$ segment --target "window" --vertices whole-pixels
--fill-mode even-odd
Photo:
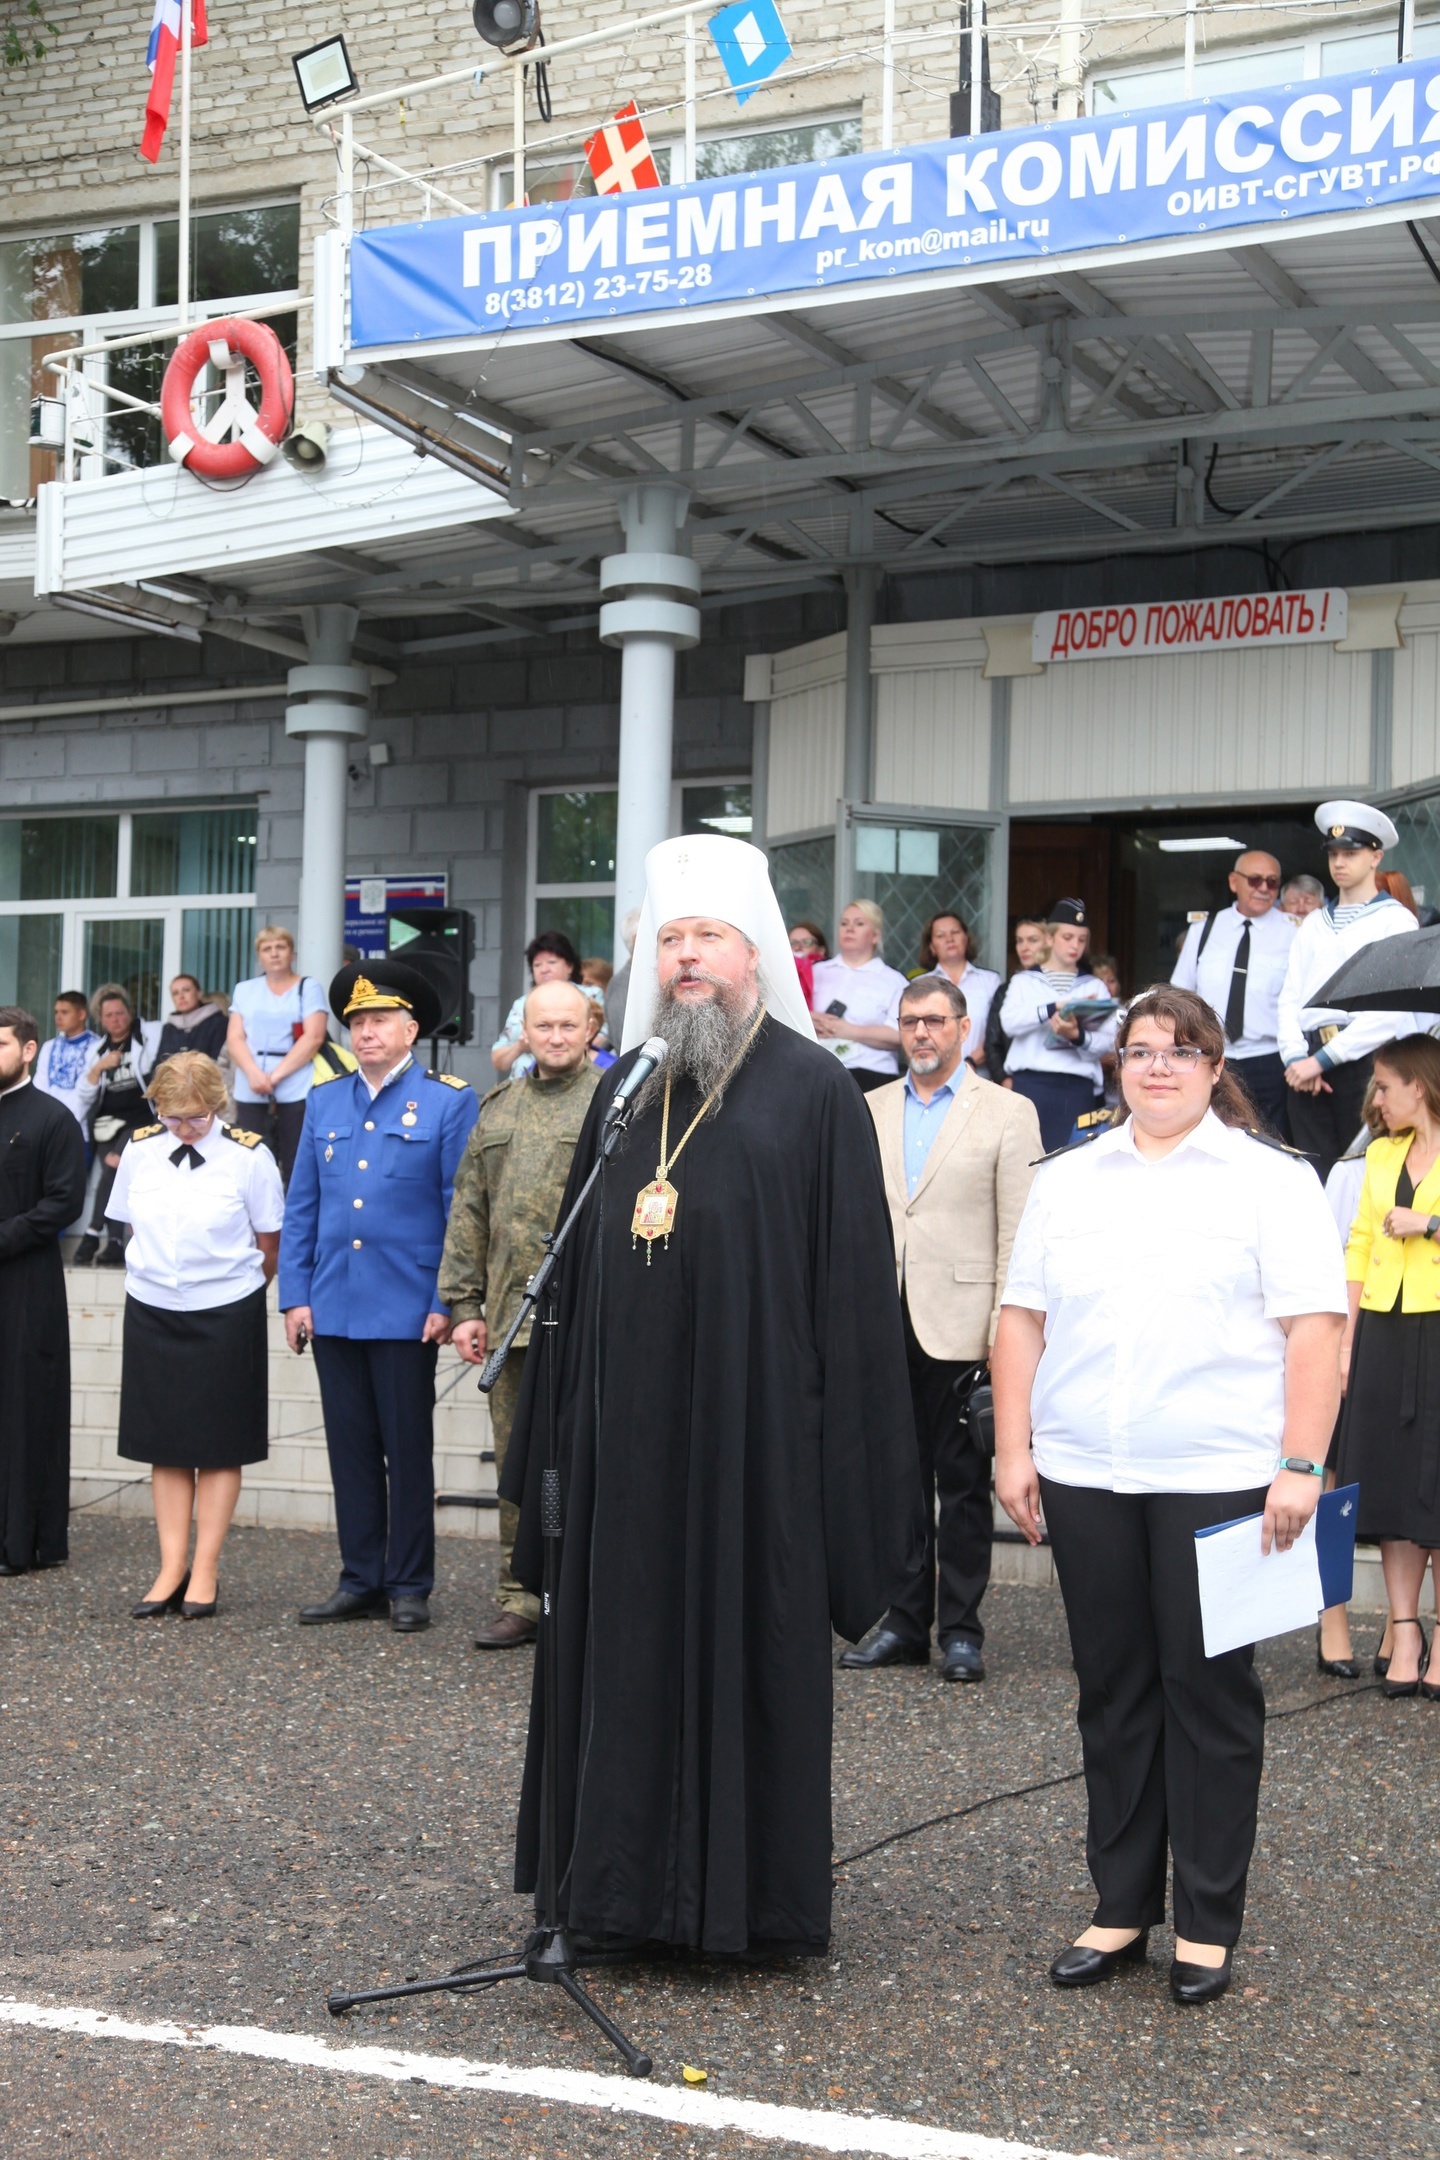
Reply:
[[[557,930],[568,936],[582,956],[610,957],[614,942],[614,889],[617,792],[609,788],[584,791],[542,790],[533,794],[532,893],[529,936],[541,930]]]
[[[32,499],[39,484],[54,476],[54,453],[28,447],[31,400],[56,394],[57,378],[42,363],[58,350],[155,328],[158,342],[87,361],[91,379],[108,381],[138,397],[155,399],[168,350],[166,310],[173,310],[176,296],[177,222],[174,218],[0,241],[0,502]],[[192,220],[192,298],[200,313],[299,293],[299,208],[295,202],[208,212]],[[95,468],[158,462],[161,454],[158,426],[146,415],[112,410],[96,446]],[[295,317],[274,318],[274,326],[294,358]]]
[[[863,148],[860,116],[847,115],[794,126],[703,136],[697,141],[694,179],[701,180],[803,164],[857,153]],[[526,194],[531,203],[564,201],[595,195],[594,184],[581,148],[562,157],[526,159]],[[662,186],[684,179],[685,148],[683,139],[665,140],[651,133],[652,151]],[[493,208],[509,208],[513,202],[513,168],[505,165],[495,175]],[[674,126],[676,115],[666,115],[667,124]]]
[[[686,785],[681,791],[681,809],[680,830],[686,834],[710,831],[748,840],[753,830],[751,783],[747,780],[742,782],[724,782],[711,785]]]
[[[146,1018],[158,1018],[168,1005],[168,982],[182,968],[197,975],[206,989],[229,993],[237,980],[252,973],[257,822],[253,804],[97,815],[0,817],[0,1003],[20,1001],[48,1028],[52,1000],[61,986],[93,989],[105,979],[125,983]]]
[[[1301,41],[1196,54],[1193,93],[1199,97],[1393,65],[1397,57],[1397,34],[1395,25],[1349,34],[1327,35],[1318,31]],[[1157,65],[1096,72],[1087,83],[1087,104],[1096,115],[1184,100],[1184,63],[1176,58]],[[1417,24],[1413,41],[1416,59],[1440,54],[1440,20]]]

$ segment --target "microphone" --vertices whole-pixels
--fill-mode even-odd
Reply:
[[[608,1126],[620,1119],[632,1099],[652,1074],[663,1065],[669,1054],[669,1047],[664,1038],[652,1036],[641,1046],[634,1065],[618,1089],[607,1109],[605,1122]]]

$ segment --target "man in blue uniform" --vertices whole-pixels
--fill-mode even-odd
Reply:
[[[411,1633],[427,1627],[434,1572],[433,1404],[438,1348],[451,1331],[436,1285],[455,1173],[479,1110],[474,1091],[455,1076],[423,1071],[411,1047],[439,1021],[438,999],[423,975],[398,961],[377,959],[346,967],[329,986],[332,1010],[348,1027],[358,1070],[316,1082],[311,1091],[289,1192],[280,1255],[279,1298],[292,1351],[313,1341],[331,1467],[342,1568],[339,1587],[328,1600],[300,1611],[302,1625],[367,1617],[389,1605],[392,1628]]]

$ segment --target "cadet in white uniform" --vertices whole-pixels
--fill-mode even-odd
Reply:
[[[1103,1057],[1113,1049],[1117,1024],[1114,1014],[1092,1020],[1064,1016],[1062,1008],[1094,1000],[1111,1001],[1106,985],[1082,966],[1089,932],[1087,913],[1082,900],[1067,898],[1053,902],[1045,924],[1051,950],[1041,967],[1022,970],[1011,978],[1002,1004],[1000,1026],[1010,1042],[1004,1065],[1015,1089],[1035,1104],[1046,1150],[1065,1144],[1078,1118],[1104,1100]]]
[[[1289,1139],[1288,1092],[1278,1046],[1278,1002],[1293,947],[1296,925],[1277,905],[1282,869],[1275,857],[1261,851],[1242,852],[1228,878],[1232,906],[1191,925],[1171,978],[1176,987],[1197,991],[1225,1026],[1227,1068],[1240,1081],[1278,1138]]]
[[[1343,798],[1320,804],[1314,818],[1322,835],[1337,896],[1303,918],[1295,930],[1292,952],[1278,1003],[1278,1040],[1290,1092],[1290,1131],[1295,1144],[1310,1156],[1323,1180],[1348,1146],[1362,1120],[1362,1104],[1377,1049],[1386,1041],[1425,1029],[1429,1019],[1406,1012],[1365,1012],[1356,1016],[1312,1004],[1313,997],[1345,961],[1370,944],[1418,928],[1414,915],[1375,884],[1384,849],[1398,844],[1397,828],[1383,811]]]
[[[1266,1710],[1250,1647],[1205,1657],[1194,1540],[1200,1528],[1263,1513],[1266,1538],[1287,1549],[1314,1512],[1339,1396],[1338,1356],[1346,1299],[1340,1244],[1318,1180],[1295,1153],[1244,1125],[1250,1114],[1223,1070],[1223,1036],[1212,1012],[1196,994],[1162,987],[1131,1004],[1117,1049],[1127,1121],[1048,1160],[1037,1172],[1012,1250],[991,1366],[996,1401],[996,1496],[1030,1543],[1038,1543],[1042,1505],[1070,1628],[1089,1809],[1087,1856],[1099,1896],[1092,1926],[1050,1968],[1058,1986],[1085,1986],[1145,1957],[1146,1931],[1164,1918],[1167,1851],[1173,1860],[1176,2000],[1193,2004],[1224,1992],[1242,1919],[1262,1767]]]

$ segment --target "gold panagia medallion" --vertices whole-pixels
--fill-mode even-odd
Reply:
[[[636,1241],[643,1238],[647,1247],[647,1267],[650,1263],[654,1240],[663,1236],[667,1243],[673,1227],[678,1201],[677,1189],[666,1179],[657,1173],[656,1180],[642,1188],[637,1197],[632,1223],[632,1250]]]

